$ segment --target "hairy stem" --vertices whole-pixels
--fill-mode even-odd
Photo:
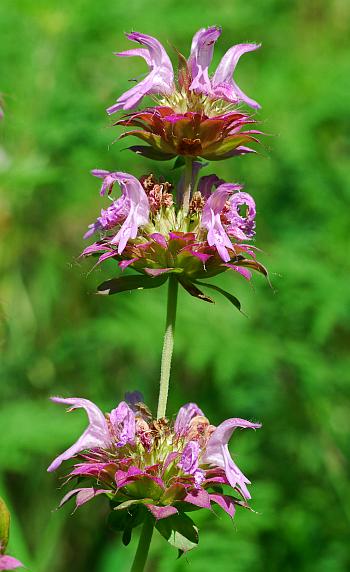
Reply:
[[[145,520],[140,534],[139,541],[132,567],[130,572],[143,572],[145,568],[146,563],[151,542],[153,531],[153,521],[151,516],[147,516]]]
[[[166,413],[166,408],[168,395],[171,364],[174,342],[174,333],[176,317],[178,282],[174,275],[170,275],[169,280],[168,293],[167,310],[166,325],[163,346],[161,362],[160,387],[157,414],[157,419],[164,417]]]
[[[184,183],[183,202],[183,209],[185,216],[189,210],[191,191],[192,182],[193,162],[193,157],[185,157],[185,168],[184,175],[185,179]]]

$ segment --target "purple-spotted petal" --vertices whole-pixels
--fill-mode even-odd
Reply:
[[[115,54],[122,57],[139,56],[144,58],[149,68],[149,73],[144,79],[129,90],[122,94],[114,105],[107,109],[107,114],[112,114],[122,109],[126,110],[134,108],[138,105],[144,96],[148,94],[169,94],[173,87],[174,74],[171,62],[163,46],[154,37],[135,32],[127,34],[127,38],[144,46],[145,48],[130,50]]]
[[[186,434],[190,426],[191,420],[196,416],[204,416],[204,414],[200,408],[194,403],[188,403],[181,407],[177,415],[174,426],[175,433],[181,436]]]
[[[235,190],[242,187],[235,185],[226,183],[219,186],[215,192],[207,200],[203,209],[202,218],[202,226],[207,229],[207,241],[210,246],[215,246],[220,256],[224,262],[229,262],[231,256],[228,251],[228,249],[232,249],[232,244],[227,233],[226,232],[221,221],[221,214],[227,200],[230,195]]]
[[[232,77],[233,73],[242,54],[258,49],[261,44],[247,44],[239,44],[232,47],[225,54],[220,62],[212,79],[212,88],[213,94],[217,97],[222,98],[233,103],[244,102],[251,107],[257,109],[261,106],[254,100],[248,97],[238,86]]]
[[[179,461],[178,466],[187,474],[195,474],[198,468],[198,460],[200,451],[200,447],[198,441],[189,441],[186,445],[183,451],[180,462]]]
[[[125,401],[121,401],[115,409],[111,411],[110,416],[110,422],[115,436],[117,440],[117,446],[122,447],[129,443],[134,443],[135,437],[136,425],[135,418],[135,414],[129,405]]]
[[[70,410],[81,408],[85,409],[89,420],[89,426],[78,440],[69,448],[55,459],[47,469],[50,472],[56,470],[64,460],[68,460],[80,452],[86,449],[91,449],[99,447],[107,447],[110,443],[110,435],[106,419],[100,409],[93,403],[87,399],[79,398],[64,398],[54,397],[50,399],[57,403],[61,403],[70,406]]]

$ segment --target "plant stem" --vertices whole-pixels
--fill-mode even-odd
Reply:
[[[184,175],[185,179],[184,183],[183,204],[183,209],[184,215],[188,215],[187,214],[189,210],[190,200],[192,181],[193,161],[193,157],[185,157],[185,168]]]
[[[166,408],[168,395],[170,374],[171,366],[171,362],[174,344],[174,332],[176,317],[178,282],[175,276],[170,274],[169,280],[168,293],[167,310],[166,325],[163,346],[161,362],[160,387],[157,414],[157,419],[164,417],[166,413]]]
[[[151,542],[153,531],[153,522],[151,516],[147,516],[145,520],[141,531],[138,545],[132,567],[130,572],[143,572],[145,567]]]

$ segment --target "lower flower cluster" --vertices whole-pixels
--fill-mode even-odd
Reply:
[[[218,505],[233,518],[237,504],[248,507],[247,500],[251,497],[247,487],[250,482],[235,464],[229,452],[228,443],[234,430],[238,428],[259,428],[260,424],[237,418],[228,419],[215,428],[196,404],[189,403],[181,407],[174,422],[164,418],[155,420],[142,401],[142,395],[137,392],[131,394],[108,414],[104,415],[98,407],[89,400],[78,398],[51,398],[56,402],[69,405],[71,409],[84,408],[89,418],[89,426],[75,444],[53,461],[47,471],[56,470],[63,461],[74,458],[74,464],[68,476],[68,482],[78,478],[79,483],[86,482],[88,486],[76,488],[68,492],[62,500],[60,506],[75,496],[77,508],[98,495],[106,495],[111,503],[110,523],[113,528],[123,531],[125,544],[130,540],[132,529],[148,516],[155,519],[158,530],[169,542],[184,552],[194,547],[198,541],[198,532],[193,522],[186,513],[201,508],[211,509],[213,505]]]

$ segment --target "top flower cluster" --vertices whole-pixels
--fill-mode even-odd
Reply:
[[[249,114],[238,111],[237,106],[243,102],[254,109],[258,109],[260,105],[244,93],[232,78],[233,73],[241,55],[259,48],[258,44],[251,43],[235,45],[226,52],[212,77],[209,77],[209,68],[213,56],[214,44],[222,32],[217,26],[197,31],[192,41],[191,53],[188,59],[179,53],[178,76],[176,82],[172,64],[165,50],[158,40],[150,36],[134,32],[126,35],[129,39],[145,47],[115,53],[119,56],[126,57],[140,56],[144,58],[149,68],[149,73],[145,78],[120,96],[116,103],[106,110],[110,115],[122,110],[126,111],[135,110],[146,95],[152,95],[156,105],[146,108],[140,112],[131,111],[115,124],[135,128],[122,134],[121,138],[132,135],[146,142],[149,146],[131,146],[131,150],[137,153],[156,160],[168,160],[179,155],[215,160],[225,159],[232,156],[254,151],[247,145],[258,140],[254,137],[261,132],[254,129],[245,129],[246,125],[256,123]]]
[[[145,48],[138,48],[116,53],[117,56],[126,57],[140,56],[144,58],[149,68],[149,73],[145,79],[119,97],[116,103],[107,110],[110,115],[120,110],[128,110],[136,107],[145,95],[158,94],[162,95],[167,103],[179,112],[190,111],[195,111],[199,100],[195,96],[201,96],[206,99],[204,108],[209,109],[221,100],[237,105],[238,103],[243,102],[255,109],[261,107],[258,103],[246,95],[237,85],[231,77],[242,54],[258,49],[261,44],[249,43],[239,44],[232,47],[225,53],[218,66],[214,75],[210,79],[208,70],[213,56],[214,44],[221,34],[221,29],[215,26],[199,30],[193,37],[190,56],[188,60],[180,55],[180,66],[178,78],[178,86],[175,85],[173,66],[164,48],[159,41],[150,36],[134,32],[126,35],[129,39],[140,44]]]

